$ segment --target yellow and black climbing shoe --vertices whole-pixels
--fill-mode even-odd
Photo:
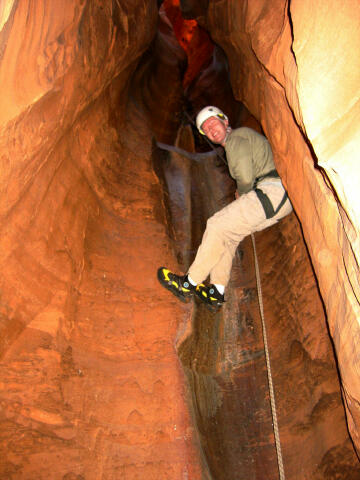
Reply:
[[[208,286],[202,285],[204,284],[200,284],[196,286],[195,295],[206,305],[208,309],[214,312],[218,310],[223,304],[225,302],[224,295],[219,292],[216,287],[212,284]]]
[[[157,273],[158,279],[162,286],[163,286],[171,292],[182,301],[186,303],[189,301],[190,297],[194,295],[196,287],[191,284],[188,280],[187,275],[181,276],[177,275],[173,273],[165,267],[160,267]]]

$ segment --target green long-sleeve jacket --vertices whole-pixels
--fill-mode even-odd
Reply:
[[[225,148],[230,174],[237,184],[237,189],[240,195],[249,192],[254,186],[255,179],[264,175],[275,169],[271,147],[268,141],[264,136],[249,128],[245,127],[241,127],[232,131],[227,138],[225,144]]]

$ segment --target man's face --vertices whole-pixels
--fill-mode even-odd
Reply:
[[[228,123],[226,119],[223,121],[217,117],[214,116],[209,118],[202,124],[201,128],[207,137],[213,142],[219,144],[224,144],[226,136]]]

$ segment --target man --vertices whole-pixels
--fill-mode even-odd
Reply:
[[[212,310],[217,310],[224,302],[224,292],[229,279],[233,260],[238,245],[244,237],[254,232],[262,230],[274,224],[293,210],[275,168],[270,144],[264,136],[249,128],[244,127],[232,130],[227,117],[221,110],[213,106],[207,106],[198,113],[196,123],[198,130],[213,142],[224,146],[226,153],[230,175],[235,179],[237,186],[236,199],[209,219],[202,241],[195,258],[186,275],[180,276],[163,267],[158,269],[158,278],[161,284],[181,300],[187,302],[194,294]],[[210,285],[206,286],[202,283],[210,274]]]

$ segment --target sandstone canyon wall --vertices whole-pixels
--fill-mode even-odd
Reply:
[[[1,257],[2,273],[1,280],[1,479],[12,479],[179,478],[200,478],[198,455],[193,447],[193,435],[187,407],[184,377],[174,347],[177,325],[184,321],[184,310],[173,301],[170,305],[153,288],[153,265],[171,259],[161,210],[162,193],[151,165],[152,135],[144,120],[136,120],[137,107],[127,109],[130,79],[141,57],[154,39],[157,30],[158,10],[155,2],[132,2],[131,9],[118,2],[49,2],[19,1],[3,11],[2,52],[1,75]],[[162,57],[171,59],[171,48],[159,36],[153,48],[162,50]],[[176,95],[176,88],[170,83],[167,99]]]
[[[278,478],[250,240],[243,242],[235,263],[225,309],[215,317],[198,305],[181,305],[156,285],[156,268],[162,264],[185,270],[194,254],[208,216],[233,198],[233,185],[223,164],[216,158],[199,164],[159,151],[154,140],[176,144],[191,151],[195,148],[194,130],[181,124],[184,109],[191,102],[193,111],[204,104],[220,102],[235,123],[263,128],[274,149],[276,163],[296,212],[267,232],[256,234],[262,277],[286,479],[359,479],[360,468],[353,444],[360,450],[358,322],[358,247],[359,213],[356,156],[359,139],[359,2],[298,1],[182,1],[183,16],[202,25],[202,54],[188,59],[175,34],[181,32],[178,3],[149,1],[63,1],[10,0],[0,3],[0,81],[2,93],[0,100],[0,260],[1,356],[0,371],[1,441],[0,478],[8,480],[237,479]],[[169,20],[174,7],[178,24],[173,28]],[[218,46],[211,60],[212,45],[209,36]]]
[[[212,34],[212,38],[225,49],[230,64],[231,80],[235,96],[244,102],[260,122],[275,151],[275,160],[300,221],[319,283],[337,356],[351,435],[359,449],[359,355],[358,351],[359,337],[358,320],[359,316],[358,235],[359,210],[356,161],[359,144],[359,59],[357,53],[360,43],[358,2],[346,1],[340,6],[335,2],[283,2],[233,2],[210,2],[199,19]]]

